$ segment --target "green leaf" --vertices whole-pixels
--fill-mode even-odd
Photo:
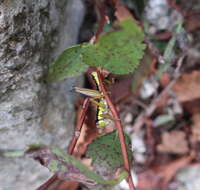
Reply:
[[[74,46],[65,50],[56,60],[51,66],[50,64],[49,74],[47,80],[50,81],[62,80],[67,77],[71,77],[79,75],[87,70],[88,66],[92,66],[101,67],[110,72],[117,74],[127,74],[134,71],[134,69],[139,65],[141,57],[143,57],[145,46],[142,42],[144,40],[144,36],[143,32],[139,26],[132,20],[126,20],[117,25],[118,29],[115,31],[107,33],[101,36],[97,43],[93,45],[86,43],[80,45]]]
[[[84,64],[82,60],[82,53],[83,49],[82,46],[84,45],[76,45],[65,50],[55,61],[51,66],[50,64],[49,73],[47,79],[49,81],[53,81],[62,80],[67,77],[73,77],[81,74],[81,73],[86,71],[88,67],[88,65]]]
[[[46,167],[52,172],[56,174],[59,179],[63,180],[67,180],[80,182],[88,186],[95,188],[100,186],[105,187],[111,187],[117,184],[127,177],[128,175],[127,171],[122,171],[116,178],[107,180],[108,179],[105,179],[100,175],[96,173],[88,168],[80,161],[74,157],[70,155],[65,153],[59,149],[55,147],[49,147],[42,145],[41,146],[31,147],[25,152],[28,154],[34,159],[39,162]]]
[[[108,71],[117,74],[127,74],[133,71],[139,64],[142,57],[143,57],[145,46],[142,42],[144,39],[144,35],[141,29],[134,21],[130,19],[131,20],[125,20],[118,26],[119,30],[105,34],[101,36],[99,40],[95,45],[86,47],[86,49],[83,53],[83,61],[87,64],[91,66],[102,67]]]
[[[115,131],[99,137],[91,143],[88,147],[86,154],[86,156],[92,159],[92,167],[93,165],[95,171],[101,175],[106,177],[116,172],[117,170],[118,169],[123,167],[124,165],[119,139],[117,133],[116,129]],[[129,158],[130,164],[133,158],[132,152],[130,148],[131,144],[130,138],[125,134],[126,143],[128,151]]]
[[[22,150],[8,150],[6,151],[0,150],[0,157],[3,156],[3,157],[12,158],[23,157],[24,155],[24,151]]]

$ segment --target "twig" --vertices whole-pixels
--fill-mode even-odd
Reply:
[[[50,186],[51,185],[57,180],[57,175],[54,174],[51,178],[46,181],[46,182],[36,189],[37,190],[47,190]]]
[[[85,121],[86,113],[87,110],[90,102],[89,98],[86,98],[84,101],[82,111],[81,109],[80,119],[79,117],[78,122],[76,128],[75,133],[69,147],[68,152],[69,154],[73,154],[75,146],[76,146],[81,130],[84,122]]]
[[[96,34],[95,35],[95,42],[98,41],[99,37],[103,30],[104,25],[106,21],[106,8],[104,2],[105,4],[104,0],[103,2],[96,1],[97,3],[97,7],[99,11],[100,17],[99,23]]]
[[[157,107],[157,103],[161,100],[164,95],[169,92],[169,91],[176,82],[180,75],[180,68],[182,64],[183,60],[185,56],[186,55],[182,55],[179,59],[177,63],[177,67],[174,72],[174,77],[173,79],[161,93],[154,99],[144,112],[143,112],[136,118],[135,123],[133,126],[133,130],[137,133],[141,127],[142,127],[145,122],[145,118],[151,116]]]
[[[111,100],[103,83],[102,75],[101,74],[99,70],[97,68],[97,72],[100,85],[101,90],[110,109],[113,117],[114,117],[114,121],[118,131],[118,134],[120,142],[123,157],[124,165],[125,169],[128,171],[129,175],[128,179],[127,179],[130,189],[131,190],[135,190],[135,188],[132,179],[131,174],[131,170],[128,157],[127,149],[123,132],[123,130],[120,118],[115,106],[114,105]]]
[[[153,124],[152,120],[148,119],[146,119],[145,123],[147,127],[147,152],[148,156],[147,165],[150,165],[153,161],[155,157],[155,139],[153,129],[153,125],[151,124]]]

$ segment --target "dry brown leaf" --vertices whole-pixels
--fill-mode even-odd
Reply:
[[[128,19],[133,19],[133,17],[131,13],[123,4],[119,3],[118,4],[117,2],[115,15],[119,21],[122,21]]]
[[[192,100],[200,98],[200,71],[193,71],[192,73],[188,74],[183,74],[178,80],[172,89],[176,92],[178,101],[183,102],[188,101],[192,101]]]
[[[164,72],[161,77],[160,80],[161,85],[162,87],[166,87],[170,82],[170,77],[169,73],[165,72]]]
[[[192,134],[190,138],[190,139],[192,143],[193,144],[199,142],[200,142],[200,113],[196,114],[195,113],[192,117],[192,119],[193,123],[191,127]]]
[[[139,174],[138,177],[138,189],[143,190],[152,190],[159,189],[160,186],[161,188],[162,182],[162,176],[159,175],[161,174],[151,169],[148,170]]]
[[[185,156],[169,163],[164,166],[159,166],[148,170],[139,174],[138,177],[138,183],[139,181],[138,188],[141,190],[148,190],[165,189],[167,188],[163,188],[167,186],[167,185],[173,178],[179,170],[184,168],[188,166],[190,163],[195,157],[195,153],[192,152],[189,156]]]
[[[163,175],[163,183],[167,184],[168,183],[169,183],[178,171],[179,170],[184,168],[188,166],[193,159],[195,158],[196,154],[193,152],[192,152],[189,154],[191,155],[185,156],[174,161],[170,163],[165,166],[161,167],[159,172],[162,177]]]
[[[194,101],[184,102],[183,105],[184,109],[190,114],[192,115],[195,114],[200,113],[200,99],[195,99]]]
[[[185,26],[188,31],[190,31],[190,32],[200,28],[200,21],[199,23],[200,17],[200,13],[196,14],[188,15],[185,20],[186,22]]]
[[[166,132],[162,134],[162,143],[157,146],[157,151],[158,151],[162,153],[167,153],[180,154],[184,154],[188,153],[189,150],[187,141],[186,140],[186,136],[184,132],[180,131],[175,131],[175,130],[171,132]]]
[[[125,78],[120,80],[121,81],[114,83],[116,84],[113,84],[110,91],[111,91],[112,98],[116,104],[116,102],[118,102],[131,95],[131,89],[132,77],[130,76]]]

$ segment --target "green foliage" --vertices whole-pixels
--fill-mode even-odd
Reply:
[[[120,25],[115,26],[116,30],[112,32],[107,33],[101,36],[97,43],[93,45],[86,43],[79,45],[66,49],[50,67],[48,78],[49,81],[57,80],[61,80],[66,77],[70,77],[78,75],[82,72],[86,71],[87,67],[90,66],[102,67],[106,70],[115,74],[127,74],[133,71],[139,64],[142,57],[143,57],[145,46],[142,42],[144,40],[144,36],[143,32],[139,26],[133,20],[129,19],[124,21],[120,23]]]
[[[151,42],[154,44],[161,54],[163,54],[165,50],[167,45],[167,41],[165,40],[166,41],[162,40],[163,41],[155,39],[151,39]]]
[[[124,20],[119,26],[121,28],[116,31],[112,32],[102,35],[99,40],[95,45],[89,47],[84,53],[83,59],[85,63],[89,65],[98,67],[102,67],[108,71],[117,74],[127,74],[131,72],[139,65],[139,61],[143,56],[143,52],[145,47],[142,43],[144,36],[141,29],[131,20]]]
[[[37,146],[37,147],[30,148],[26,152],[34,159],[39,162],[46,167],[52,172],[57,174],[58,178],[62,180],[70,180],[80,182],[97,190],[100,186],[102,190],[109,188],[117,184],[127,177],[128,175],[126,171],[122,171],[119,176],[114,179],[105,180],[107,179],[105,179],[100,175],[86,167],[83,163],[74,157],[70,155],[65,153],[57,148],[53,147],[49,147],[42,145],[41,147]]]
[[[120,142],[117,133],[116,129],[115,131],[99,137],[90,144],[86,153],[86,156],[92,159],[92,165],[97,173],[98,173],[104,176],[108,176],[111,174],[115,173],[117,169],[121,168],[124,164],[121,149]],[[130,148],[131,144],[130,138],[126,134],[125,137],[129,158],[130,163],[131,162],[133,157],[132,156],[132,152]]]
[[[8,158],[12,158],[23,157],[24,155],[24,151],[22,150],[9,150],[11,151],[7,151],[1,152],[0,150],[0,156],[7,157]]]
[[[88,66],[89,65],[84,64],[83,60],[82,62],[82,57],[83,45],[78,45],[74,46],[65,50],[55,61],[50,67],[48,76],[47,80],[49,81],[58,80],[62,80],[67,77],[71,77],[75,76],[80,75],[81,72],[85,72],[87,70]]]
[[[163,73],[168,71],[172,65],[171,63],[175,60],[176,56],[177,44],[176,42],[180,40],[181,37],[182,39],[181,41],[183,42],[184,40],[187,41],[187,39],[184,39],[183,36],[185,37],[185,31],[182,26],[182,21],[177,20],[178,24],[176,26],[175,24],[173,35],[171,39],[168,42],[166,46],[165,50],[163,54],[163,58],[165,62],[165,64],[160,64],[158,70],[156,74],[157,78],[160,78],[162,74]]]

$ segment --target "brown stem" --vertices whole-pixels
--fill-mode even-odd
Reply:
[[[102,2],[97,1],[97,5],[96,3],[100,16],[100,18],[96,34],[95,35],[95,42],[98,41],[99,37],[103,30],[104,25],[106,21],[106,17],[105,19],[106,13],[106,8],[104,3],[105,3],[104,1]]]
[[[87,110],[90,102],[89,98],[86,98],[84,101],[82,111],[81,109],[80,119],[79,117],[77,125],[76,127],[75,134],[70,144],[68,151],[68,153],[72,155],[74,151],[74,149],[78,140],[79,136],[80,133],[84,122],[85,121],[86,113]]]
[[[43,184],[36,189],[37,190],[47,190],[51,185],[52,184],[57,180],[57,175],[54,174],[54,175]]]
[[[147,140],[146,145],[147,143],[147,149],[148,159],[146,165],[149,166],[150,166],[150,165],[153,161],[155,157],[155,139],[153,131],[153,124],[152,120],[151,120],[147,118],[146,117],[145,121],[147,128],[146,130],[147,134]]]
[[[124,164],[125,169],[128,171],[129,175],[128,180],[127,178],[128,185],[129,183],[130,190],[135,190],[135,188],[132,179],[131,174],[131,170],[128,157],[127,149],[123,132],[123,130],[120,118],[116,108],[112,102],[103,83],[102,75],[101,74],[99,70],[97,70],[98,77],[100,85],[101,90],[110,109],[116,126],[118,131],[118,134],[120,142],[122,153]]]

